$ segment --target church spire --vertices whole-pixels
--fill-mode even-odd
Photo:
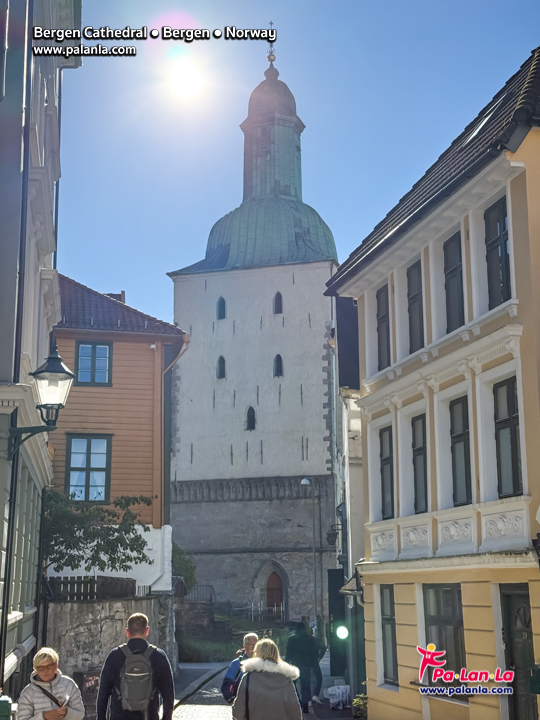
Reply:
[[[272,44],[269,49],[268,58],[270,65],[264,74],[266,79],[255,88],[249,100],[248,116],[241,126],[245,136],[244,151],[244,184],[243,201],[271,196],[290,197],[302,201],[301,155],[300,136],[305,126],[297,115],[295,99],[287,85],[278,79],[280,72],[274,67],[275,53]]]
[[[270,42],[268,50],[268,58],[267,56],[268,61],[272,64],[276,59],[275,52],[273,44],[273,42]],[[273,29],[273,22],[271,21],[269,22],[271,30]]]

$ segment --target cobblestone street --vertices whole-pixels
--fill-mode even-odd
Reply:
[[[174,711],[173,720],[231,720],[232,716],[231,708],[225,702],[221,694],[220,689],[224,673],[220,673],[217,677],[212,680],[193,696],[189,699],[185,705],[181,705]]]

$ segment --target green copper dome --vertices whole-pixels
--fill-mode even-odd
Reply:
[[[331,231],[315,210],[302,202],[301,157],[300,136],[305,126],[297,115],[295,99],[286,84],[278,80],[279,73],[271,63],[265,74],[266,79],[256,87],[250,98],[247,118],[241,126],[245,136],[244,153],[244,192],[242,204],[216,222],[210,233],[205,258],[198,263],[169,274],[171,276],[204,272],[331,260],[337,261],[336,249]]]

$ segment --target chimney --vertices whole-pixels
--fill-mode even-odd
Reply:
[[[105,293],[105,295],[122,303],[125,304],[125,291],[123,290],[119,293]]]

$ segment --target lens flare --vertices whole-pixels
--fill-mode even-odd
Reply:
[[[168,85],[171,91],[180,98],[186,99],[190,99],[198,95],[204,87],[204,77],[195,63],[188,59],[181,57],[170,62],[167,71],[168,81]]]

